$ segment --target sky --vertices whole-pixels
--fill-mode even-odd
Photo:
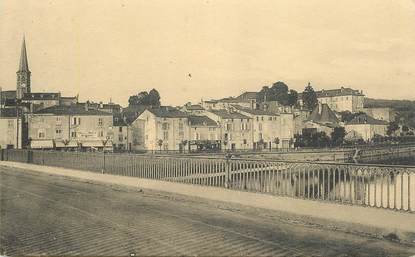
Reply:
[[[125,106],[130,95],[155,88],[160,92],[163,105],[180,105],[185,103],[238,95],[245,91],[256,91],[277,81],[283,81],[291,88],[301,92],[309,81],[316,90],[336,88],[343,86],[362,90],[367,97],[389,99],[415,99],[415,0],[350,0],[344,1],[322,0],[168,0],[0,0],[0,85],[4,91],[14,89],[22,39],[25,34],[32,81],[32,92],[59,92],[67,96],[79,94],[81,100],[108,101],[118,102]]]

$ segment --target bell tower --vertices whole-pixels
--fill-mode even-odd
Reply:
[[[17,99],[21,99],[23,97],[24,93],[30,93],[31,91],[31,81],[30,79],[31,73],[29,69],[28,64],[26,49],[25,39],[23,36],[23,41],[21,49],[20,61],[19,66],[19,70],[16,72],[17,76],[17,80],[16,97]]]

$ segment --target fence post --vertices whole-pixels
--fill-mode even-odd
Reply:
[[[228,154],[224,157],[226,158],[225,167],[225,188],[229,188],[230,186],[230,172],[231,168],[230,167],[231,163],[230,160],[232,156],[231,154]]]
[[[106,165],[105,151],[103,151],[103,164],[101,172],[103,175],[105,173]]]

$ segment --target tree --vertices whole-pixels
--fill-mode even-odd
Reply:
[[[149,105],[157,107],[161,106],[160,105],[160,96],[159,92],[155,89],[153,88],[148,94],[148,101]]]
[[[280,140],[277,136],[276,138],[274,138],[273,142],[275,146],[275,148],[278,148],[279,142],[280,144]]]
[[[298,98],[298,94],[296,90],[291,89],[289,94],[288,97],[288,105],[291,106],[295,106],[297,103]]]
[[[133,95],[129,97],[129,105],[132,106],[140,106],[138,105],[148,106],[159,107],[160,105],[160,97],[159,93],[156,89],[152,89],[149,93],[145,91],[140,92],[136,95]]]
[[[271,91],[274,96],[274,99],[280,103],[282,105],[288,105],[289,100],[288,97],[288,86],[283,82],[279,81],[275,83],[274,83],[272,87],[271,86]]]
[[[261,90],[257,95],[257,99],[255,99],[259,102],[263,102],[272,100],[271,97],[271,91],[269,87],[268,86],[264,86]]]
[[[304,91],[303,90],[302,99],[304,107],[310,110],[313,110],[318,104],[317,96],[312,86],[311,86],[309,82],[308,84]]]
[[[345,135],[346,135],[344,127],[336,127],[331,134],[332,145],[334,146],[338,146],[342,144],[344,140]]]
[[[399,129],[399,124],[397,122],[393,121],[394,122],[390,122],[387,128],[387,135],[390,136],[397,130]]]
[[[163,140],[161,139],[160,138],[157,142],[158,145],[161,152],[161,148],[163,144]]]

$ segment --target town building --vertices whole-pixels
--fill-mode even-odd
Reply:
[[[360,138],[366,141],[368,141],[375,137],[375,135],[382,136],[387,136],[387,129],[388,123],[382,120],[378,120],[364,113],[357,116],[349,122],[345,124],[345,130],[347,134],[351,134],[355,135],[355,138]],[[347,137],[350,138],[350,136]]]
[[[322,104],[327,104],[330,108],[332,110],[336,112],[351,111],[349,112],[355,113],[363,110],[364,102],[364,95],[362,91],[356,90],[349,88],[342,87],[339,89],[333,89],[327,90],[315,91],[317,98],[318,102]],[[302,100],[302,93],[298,93],[298,100],[301,107],[303,105]]]
[[[176,108],[168,106],[162,106],[158,108],[148,108],[144,110],[130,126],[131,136],[130,138],[131,150],[135,151],[150,150],[155,150],[184,151],[184,141],[188,140],[189,136],[188,121],[188,114],[181,111]]]
[[[96,110],[80,107],[75,105],[67,106],[61,106],[49,107],[38,111],[34,113],[28,114],[28,127],[29,147],[33,149],[69,149],[92,150],[112,150],[113,120],[112,114]]]
[[[330,108],[328,104],[323,104],[319,103],[314,109],[309,116],[304,124],[304,128],[307,129],[311,129],[313,128],[317,130],[317,132],[325,132],[326,135],[330,137],[332,133],[336,127],[340,127],[341,125],[339,120],[335,114]]]
[[[19,149],[22,148],[22,135],[23,135],[22,131],[23,127],[22,116],[18,115],[16,108],[4,108],[0,110],[0,145],[1,149],[11,149],[15,148]]]
[[[221,140],[221,149],[229,150],[248,149],[252,149],[253,145],[252,124],[252,118],[238,112],[232,110],[226,109],[214,110],[212,109],[205,112],[205,115],[214,121],[219,125],[220,134],[219,140]]]
[[[214,100],[202,101],[201,105],[204,109],[209,110],[209,109],[216,110],[220,110],[227,109],[233,105],[239,105],[244,107],[247,108],[255,109],[256,108],[255,101],[250,100],[246,100],[232,97],[226,97],[228,98],[223,98],[218,100]]]
[[[363,112],[372,117],[376,119],[381,120],[388,122],[392,122],[395,121],[396,115],[396,110],[395,112],[392,108],[386,107],[372,107],[370,108],[366,107],[362,109]]]
[[[193,114],[198,115],[202,115],[204,113],[205,109],[200,104],[196,104],[186,103],[181,109],[182,111]]]
[[[112,131],[113,133],[112,137],[113,149],[117,151],[125,151],[130,149],[128,142],[129,132],[129,128],[128,124],[119,112],[115,114],[113,114],[113,127]]]
[[[188,122],[189,136],[187,144],[189,151],[217,151],[221,149],[220,131],[220,127],[218,123],[206,116],[188,115]]]
[[[281,148],[284,140],[290,140],[290,138],[282,138],[282,133],[281,118],[279,114],[263,110],[246,108],[236,105],[232,107],[236,110],[235,111],[247,116],[251,118],[252,122],[251,133],[252,131],[252,145],[253,149],[264,149]]]

